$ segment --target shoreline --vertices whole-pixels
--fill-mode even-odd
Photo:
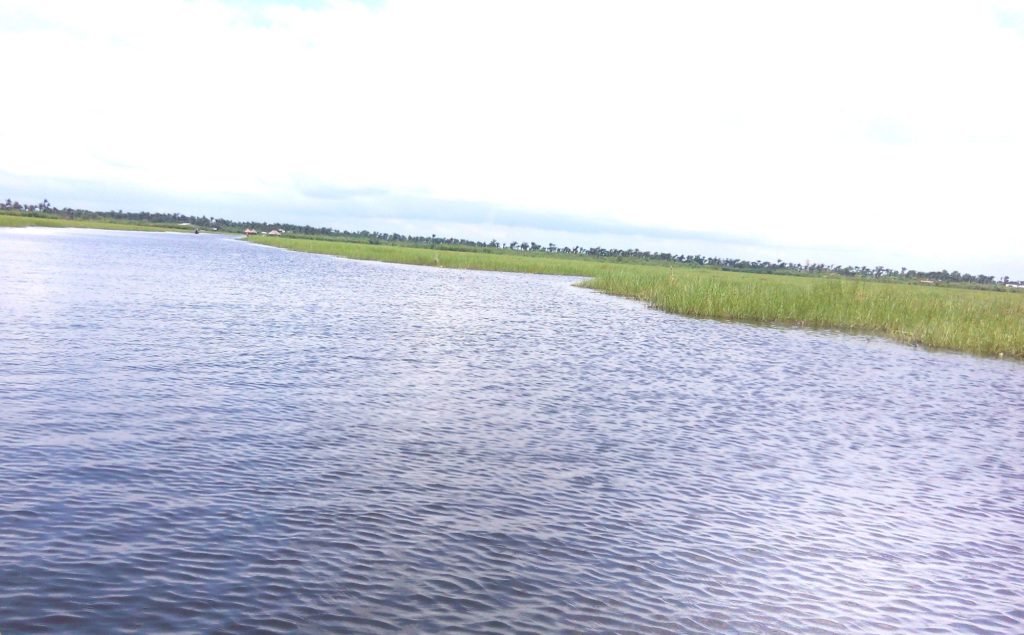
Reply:
[[[880,336],[899,343],[989,357],[1024,360],[1024,294],[946,287],[934,287],[832,277],[787,276],[702,269],[692,267],[559,258],[540,255],[499,254],[319,240],[306,238],[254,236],[246,241],[290,250],[356,259],[450,268],[587,277],[578,286],[643,302],[652,308],[684,316],[833,330],[856,334]]]
[[[78,228],[131,231],[153,231],[192,232],[193,228],[178,227],[159,225],[148,225],[137,223],[123,223],[111,221],[82,220],[0,214],[0,228],[25,228],[32,227],[55,228]]]
[[[835,330],[853,334],[879,336],[901,344],[1024,362],[1024,293],[944,286],[928,286],[829,276],[792,276],[729,271],[658,262],[641,263],[530,253],[499,253],[363,243],[290,236],[250,236],[245,241],[255,244],[353,259],[449,268],[583,277],[576,286],[639,301],[664,312],[691,317],[735,321],[756,324]],[[36,227],[101,229],[105,230],[191,232],[194,228],[89,220],[46,218],[0,214],[0,228]]]

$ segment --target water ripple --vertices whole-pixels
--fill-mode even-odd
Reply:
[[[256,247],[220,237],[64,230],[0,230],[0,466],[0,632],[25,632],[592,632],[647,633],[1023,632],[1024,623],[1024,367],[1017,363],[921,351],[865,337],[684,319],[572,287],[565,278],[441,270],[348,261]]]

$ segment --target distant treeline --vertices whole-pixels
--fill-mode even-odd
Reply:
[[[110,220],[130,223],[175,226],[186,223],[202,229],[241,233],[247,228],[259,232],[268,232],[274,229],[283,230],[289,233],[316,235],[336,235],[337,231],[324,227],[318,228],[309,226],[251,221],[242,222],[221,218],[187,215],[175,213],[141,212],[125,212],[121,210],[112,210],[104,212],[67,208],[56,208],[46,200],[36,205],[25,205],[8,199],[0,205],[0,210],[18,213],[24,216],[32,216],[78,220]]]
[[[26,205],[8,199],[0,205],[0,210],[25,216],[70,219],[120,221],[130,223],[175,226],[187,223],[201,229],[241,233],[248,229],[260,233],[277,232],[335,240],[452,250],[497,252],[508,251],[630,261],[649,261],[708,267],[722,270],[772,274],[805,275],[835,275],[847,277],[912,281],[937,284],[1024,286],[1024,281],[1011,281],[1007,275],[997,280],[995,276],[964,273],[957,271],[920,271],[904,268],[898,270],[881,266],[848,266],[741,259],[601,247],[560,246],[550,243],[546,246],[530,241],[501,242],[494,240],[487,242],[435,236],[409,236],[401,234],[366,231],[347,231],[323,227],[253,221],[240,222],[222,218],[169,213],[109,211],[105,212],[67,208],[57,208],[44,199],[41,203]]]

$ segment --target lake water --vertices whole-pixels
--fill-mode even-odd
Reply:
[[[40,229],[0,230],[0,632],[548,632],[1024,632],[1024,364],[908,348],[872,338],[682,318],[572,286],[569,278],[430,269],[292,253],[216,236]]]

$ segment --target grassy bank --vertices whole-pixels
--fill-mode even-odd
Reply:
[[[1006,356],[1024,359],[1024,294],[892,284],[836,278],[806,278],[685,270],[652,269],[642,271],[616,270],[583,282],[583,286],[644,301],[652,306],[669,312],[692,316],[839,329],[851,332],[878,334],[900,342],[991,356]]]
[[[135,223],[124,223],[90,220],[79,220],[0,214],[0,227],[49,227],[106,229],[144,231],[187,231],[183,228],[155,225],[146,225]]]
[[[615,267],[615,263],[583,259],[507,253],[493,253],[421,248],[287,237],[251,236],[248,241],[300,251],[332,255],[355,259],[379,261],[450,268],[563,275],[594,276]]]
[[[716,271],[678,266],[627,264],[583,259],[451,251],[292,238],[260,237],[249,238],[254,242],[295,250],[361,259],[453,268],[587,276],[580,286],[635,299],[665,311],[689,316],[827,328],[881,335],[897,341],[976,354],[1024,359],[1024,294],[886,283],[841,278],[780,276]]]

